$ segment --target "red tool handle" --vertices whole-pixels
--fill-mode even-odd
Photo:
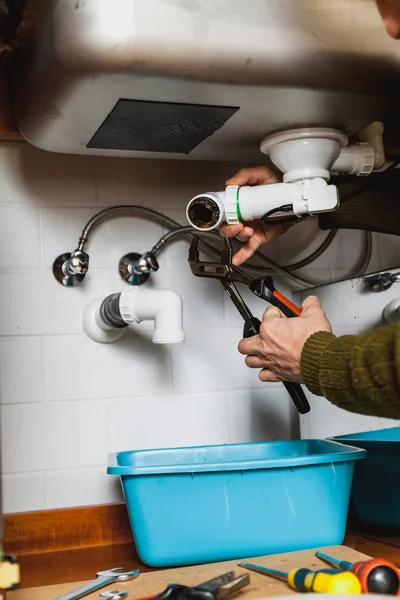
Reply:
[[[298,317],[301,313],[299,308],[284,296],[275,290],[271,276],[267,276],[262,278],[254,280],[250,286],[251,291],[257,296],[267,301],[271,304],[277,307],[288,317]],[[288,382],[283,382],[283,384],[300,414],[305,414],[310,412],[310,405],[300,384]],[[250,333],[250,327],[248,333],[245,337],[250,337],[259,331],[259,326],[257,331]]]
[[[361,584],[363,593],[393,595],[400,596],[400,578],[398,569],[391,563],[383,559],[372,559],[370,560],[357,562],[353,564],[351,570],[358,578]]]
[[[294,317],[299,316],[301,312],[299,308],[274,288],[272,277],[266,276],[255,280],[250,285],[250,290],[257,296],[265,300],[274,306],[278,307],[286,317]]]
[[[298,307],[279,292],[275,290],[275,291],[272,292],[275,297],[276,298],[296,314],[296,316],[300,316],[301,312],[301,311]]]

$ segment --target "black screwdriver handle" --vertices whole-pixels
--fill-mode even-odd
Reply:
[[[282,382],[297,409],[300,414],[305,414],[310,412],[310,406],[308,401],[300,384],[287,382]],[[249,338],[259,334],[261,322],[257,317],[253,317],[245,321],[243,331],[243,338]],[[294,313],[289,316],[296,316]]]

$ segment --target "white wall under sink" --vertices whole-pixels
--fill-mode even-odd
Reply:
[[[225,178],[236,170],[235,165],[81,157],[45,153],[22,143],[0,144],[0,378],[4,511],[8,512],[113,502],[122,499],[118,480],[105,474],[108,453],[127,449],[282,439],[298,436],[297,417],[282,385],[260,383],[256,372],[247,368],[236,347],[241,337],[242,322],[217,282],[194,279],[187,266],[187,241],[174,242],[160,257],[160,269],[152,278],[154,288],[171,288],[183,295],[186,343],[176,346],[153,346],[148,325],[137,327],[124,341],[104,347],[84,337],[81,322],[83,308],[93,298],[122,290],[125,284],[118,277],[117,262],[128,251],[146,251],[162,236],[163,228],[147,221],[127,217],[110,220],[97,229],[89,243],[91,269],[82,287],[65,290],[52,278],[51,265],[57,254],[74,249],[82,227],[89,217],[106,206],[128,203],[151,206],[184,223],[184,208],[190,196],[222,186]],[[361,232],[341,232],[328,252],[302,273],[321,282],[348,273],[360,254],[362,236]],[[282,265],[307,255],[325,236],[313,221],[299,225],[265,251]],[[375,246],[371,269],[394,265],[400,253],[400,240],[387,236],[374,236]],[[266,304],[244,293],[256,315],[261,316]],[[291,287],[276,278],[276,285],[290,295]]]

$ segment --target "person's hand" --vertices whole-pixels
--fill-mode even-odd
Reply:
[[[288,223],[276,225],[264,225],[259,220],[235,225],[222,225],[219,231],[224,237],[235,238],[243,242],[243,246],[234,256],[232,262],[234,265],[238,266],[248,260],[260,246],[267,243],[286,232],[293,223]],[[281,176],[276,172],[266,166],[261,166],[252,168],[241,169],[230,179],[226,181],[226,185],[236,185],[240,186],[251,185],[263,185],[277,183],[281,183]]]
[[[308,338],[314,333],[321,331],[331,332],[332,329],[318,298],[310,296],[302,304],[300,316],[288,318],[276,307],[270,307],[264,313],[259,335],[241,340],[238,347],[240,353],[246,356],[245,362],[248,367],[260,369],[259,379],[264,382],[278,382],[283,381],[301,383],[302,381],[300,366],[301,356],[303,347]]]
[[[400,0],[376,0],[376,3],[387,32],[390,36],[396,39],[400,39]]]

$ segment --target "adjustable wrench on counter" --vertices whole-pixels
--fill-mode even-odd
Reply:
[[[104,571],[98,572],[96,579],[82,586],[74,591],[65,594],[55,599],[56,600],[77,600],[106,586],[118,582],[125,582],[134,579],[139,575],[140,571],[136,570],[124,572],[122,568],[115,568]]]

